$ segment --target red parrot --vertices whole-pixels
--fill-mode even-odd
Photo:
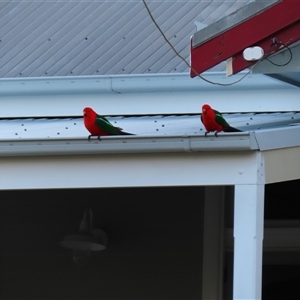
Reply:
[[[84,120],[84,124],[86,128],[90,133],[89,137],[88,135],[88,139],[89,141],[91,136],[97,136],[100,141],[100,136],[121,135],[133,135],[130,133],[122,131],[122,128],[113,126],[106,118],[97,114],[92,108],[88,107],[85,107],[83,111]]]
[[[207,133],[211,132],[215,132],[215,136],[217,136],[217,133],[222,131],[227,132],[241,132],[241,130],[231,127],[223,117],[221,113],[216,110],[212,109],[208,104],[204,104],[202,107],[202,113],[200,117],[201,120],[204,125],[205,129],[206,129],[205,136],[207,136]]]

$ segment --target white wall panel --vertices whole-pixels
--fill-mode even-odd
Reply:
[[[293,147],[291,148],[287,148],[275,150],[267,151],[263,152],[264,162],[265,160],[266,176],[266,183],[271,183],[291,180],[300,179],[300,147]]]

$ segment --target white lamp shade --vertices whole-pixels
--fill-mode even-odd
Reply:
[[[72,249],[84,250],[89,249],[92,251],[98,251],[106,249],[107,243],[108,240],[107,235],[103,230],[99,229],[93,229],[92,234],[93,235],[85,234],[78,234],[70,235],[66,236],[60,244],[61,246]]]

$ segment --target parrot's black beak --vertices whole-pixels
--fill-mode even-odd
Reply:
[[[86,117],[86,113],[84,113],[84,117]]]

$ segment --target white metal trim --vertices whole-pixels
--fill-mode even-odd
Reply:
[[[210,84],[198,78],[191,79],[187,73],[183,74],[125,75],[105,76],[56,77],[48,78],[26,78],[0,79],[0,96],[1,108],[0,117],[4,118],[33,117],[59,117],[82,116],[82,111],[85,106],[92,106],[99,114],[112,116],[125,115],[193,114],[200,113],[201,107],[204,103],[208,103],[218,110],[224,112],[252,112],[275,111],[300,111],[300,101],[299,103],[300,90],[296,87],[261,74],[250,74],[237,84],[229,86],[218,86]],[[206,73],[202,75],[213,82],[232,83],[244,75],[242,73],[227,79],[224,73]]]

